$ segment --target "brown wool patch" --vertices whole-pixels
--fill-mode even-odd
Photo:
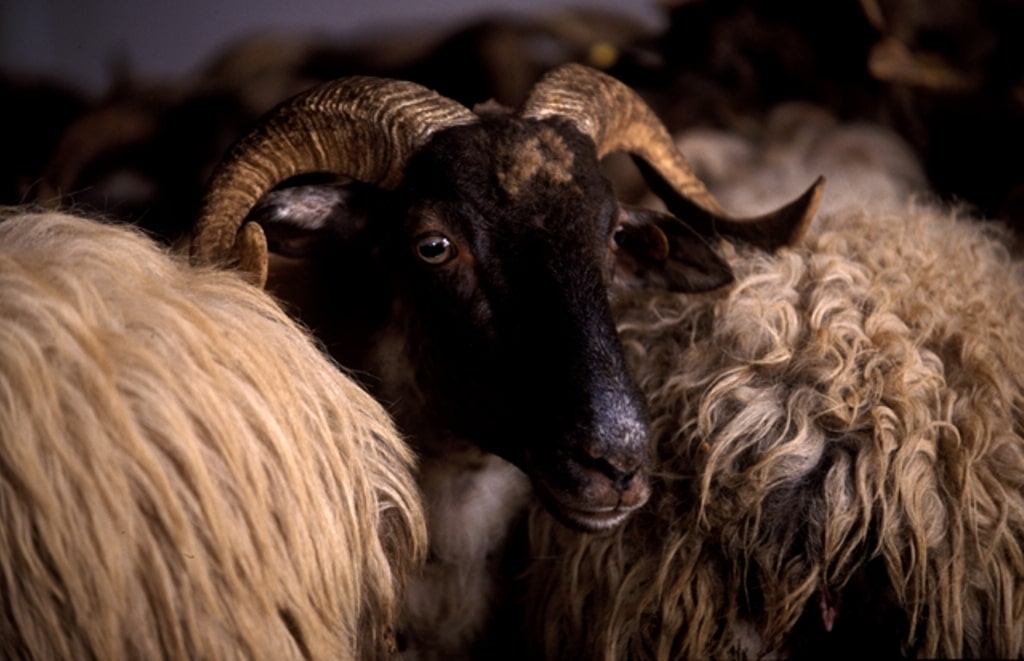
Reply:
[[[557,184],[566,184],[572,181],[571,171],[575,156],[557,133],[549,127],[540,127],[538,134],[530,137],[512,148],[508,153],[508,166],[498,172],[498,182],[511,198],[518,197],[539,175]]]

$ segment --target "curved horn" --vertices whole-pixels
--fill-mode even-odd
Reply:
[[[410,82],[368,77],[349,77],[321,85],[296,96],[269,112],[255,129],[241,138],[224,158],[213,175],[192,235],[191,258],[194,263],[236,262],[263,283],[267,260],[265,239],[258,225],[239,232],[247,214],[265,193],[284,180],[304,173],[327,172],[348,176],[365,183],[392,189],[400,183],[406,161],[435,133],[443,128],[475,122],[478,118],[469,109],[426,88]]]
[[[627,152],[645,161],[670,187],[654,192],[661,194],[670,192],[682,197],[710,217],[706,222],[710,227],[760,243],[760,238],[767,233],[762,227],[772,227],[772,233],[782,231],[784,236],[774,236],[773,247],[798,240],[806,230],[816,210],[824,182],[821,177],[798,199],[776,211],[750,219],[731,218],[692,170],[663,124],[648,105],[635,91],[611,76],[574,62],[552,70],[537,83],[526,100],[521,113],[524,118],[541,119],[558,116],[573,122],[579,130],[593,139],[599,159],[613,152]],[[754,231],[747,237],[746,226]]]

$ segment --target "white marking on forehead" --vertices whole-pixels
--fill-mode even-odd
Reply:
[[[499,185],[512,197],[517,197],[541,175],[554,183],[565,184],[572,182],[572,168],[574,161],[574,155],[562,138],[553,128],[545,125],[539,125],[536,135],[530,136],[509,151],[507,166],[498,172]]]

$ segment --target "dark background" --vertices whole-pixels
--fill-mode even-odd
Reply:
[[[675,134],[702,125],[754,135],[774,106],[793,101],[813,103],[844,122],[871,122],[896,130],[913,148],[939,198],[1024,229],[1024,0],[589,0],[554,2],[547,0],[382,0],[291,2],[279,0],[146,2],[117,0],[0,0],[0,102],[6,121],[0,124],[0,204],[60,205],[136,222],[171,240],[188,227],[212,168],[230,144],[272,105],[317,83],[355,73],[413,80],[469,106],[492,98],[511,107],[519,104],[534,81],[548,69],[571,60],[600,68],[636,89]]]

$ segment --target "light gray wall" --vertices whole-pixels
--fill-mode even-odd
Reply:
[[[410,0],[0,0],[0,69],[42,75],[69,80],[85,91],[96,92],[105,89],[117,64],[127,65],[128,70],[145,77],[181,76],[191,72],[233,37],[267,29],[309,31],[319,34],[356,37],[369,31],[390,26],[406,27],[420,25],[438,27],[496,12],[524,14],[564,7],[592,7],[617,10],[658,27],[662,15],[655,0]]]

